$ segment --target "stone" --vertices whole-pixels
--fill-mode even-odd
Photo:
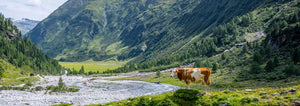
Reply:
[[[277,92],[276,92],[272,94],[272,96],[276,96],[281,95]]]
[[[245,91],[249,91],[248,92],[252,91],[252,89],[245,89]]]
[[[255,102],[258,102],[260,100],[257,98],[253,98],[254,103]]]
[[[294,106],[300,106],[300,98],[299,100],[295,100],[293,103],[296,105]]]
[[[227,103],[221,103],[223,104],[219,104],[219,106],[229,106],[229,104]]]
[[[296,94],[297,93],[297,89],[291,89],[288,91],[292,94]]]
[[[262,92],[261,94],[260,92],[260,96],[268,94],[266,92]]]
[[[283,95],[288,93],[288,91],[283,91],[279,94]]]
[[[297,92],[297,89],[290,89],[289,92]]]
[[[162,82],[159,81],[156,81],[154,82],[151,83],[159,84]]]

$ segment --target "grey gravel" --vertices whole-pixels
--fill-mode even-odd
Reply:
[[[126,99],[131,97],[135,97],[145,95],[161,94],[167,92],[176,90],[181,87],[165,84],[158,84],[140,81],[132,81],[128,80],[116,81],[112,81],[104,80],[103,78],[95,77],[68,76],[62,76],[63,80],[65,84],[69,86],[73,85],[81,87],[79,91],[74,93],[64,93],[52,92],[51,94],[47,93],[45,95],[46,90],[29,92],[29,91],[5,90],[0,91],[0,106],[28,105],[39,106],[58,104],[65,103],[73,103],[76,105],[81,105],[103,103],[121,100]],[[58,81],[60,76],[46,76],[38,82],[34,84],[34,87],[39,86],[45,87],[49,85],[53,85],[57,86]]]

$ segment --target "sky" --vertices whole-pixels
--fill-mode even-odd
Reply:
[[[40,21],[44,19],[60,6],[65,2],[68,0],[0,0],[0,13],[5,14],[3,15],[7,18],[11,18],[15,20],[21,20],[22,18],[26,18],[34,20],[38,20]]]

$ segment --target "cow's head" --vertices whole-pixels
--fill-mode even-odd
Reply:
[[[172,78],[176,78],[177,77],[177,73],[176,69],[172,69],[170,70],[171,74],[170,77]]]

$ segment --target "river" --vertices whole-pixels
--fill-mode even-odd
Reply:
[[[80,89],[78,92],[68,93],[58,93],[54,92],[50,94],[44,90],[40,91],[35,91],[31,92],[27,91],[5,90],[0,91],[0,106],[25,105],[35,105],[33,106],[42,105],[50,105],[64,103],[73,103],[76,105],[82,105],[104,103],[114,101],[122,100],[127,98],[140,96],[147,95],[160,94],[178,89],[180,88],[172,85],[164,84],[158,84],[140,81],[129,81],[131,80],[113,81],[105,80],[104,77],[93,77],[71,76],[62,76],[64,83],[69,86],[74,85],[80,87]],[[53,85],[57,86],[59,78],[59,76],[46,76],[34,84],[34,87],[39,86],[45,87],[49,85]]]

